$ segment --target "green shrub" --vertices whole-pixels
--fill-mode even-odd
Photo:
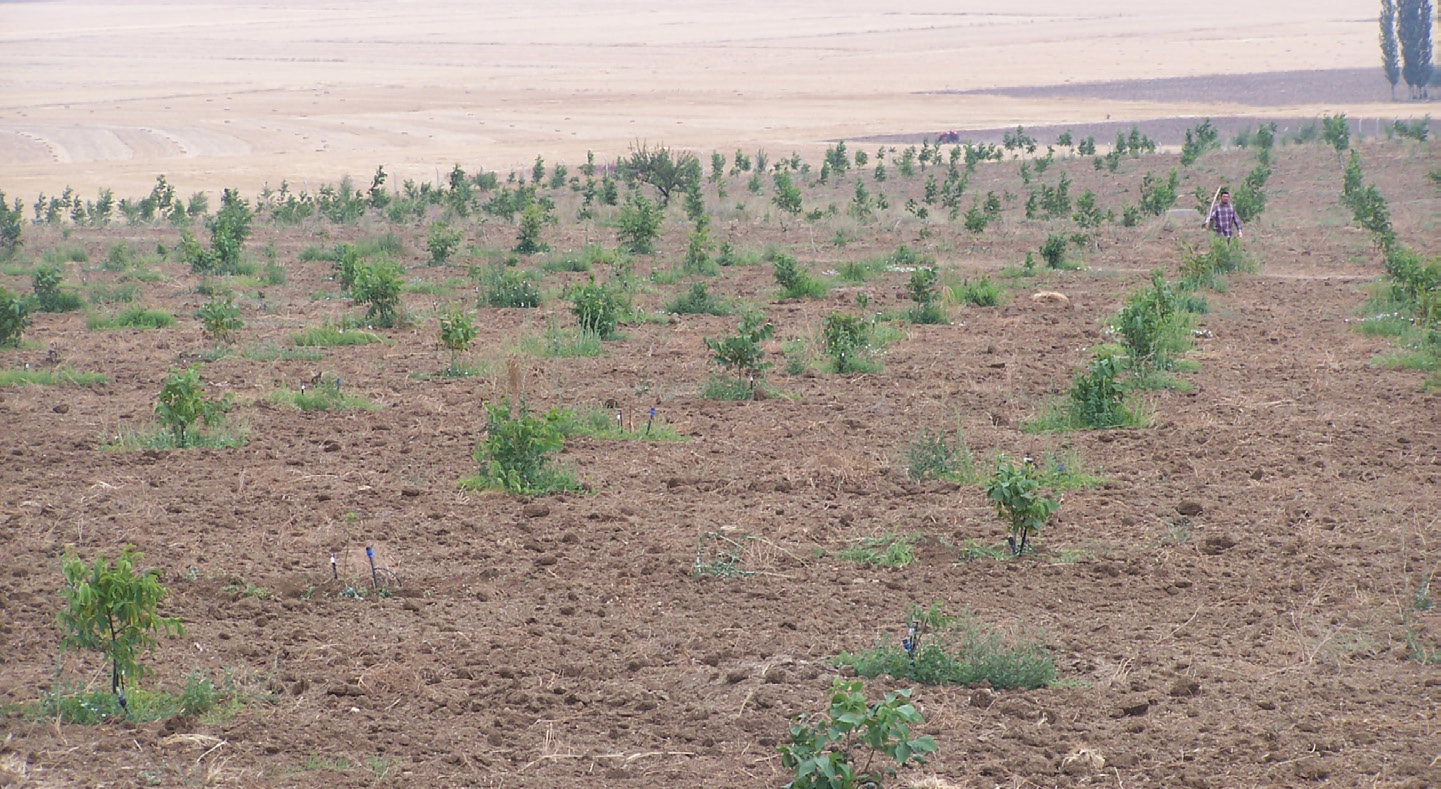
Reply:
[[[1109,353],[1098,353],[1087,369],[1076,375],[1069,393],[1069,416],[1073,426],[1084,429],[1101,429],[1125,426],[1133,421],[1133,414],[1126,406],[1126,393],[1117,380],[1122,368],[1121,361]]]
[[[1161,182],[1149,171],[1143,178],[1141,189],[1140,209],[1152,215],[1160,216],[1173,207],[1176,203],[1179,178],[1177,171],[1173,167],[1166,182]]]
[[[1065,253],[1068,241],[1064,235],[1049,234],[1045,242],[1040,248],[1039,253],[1050,269],[1063,269],[1066,265]]]
[[[41,312],[52,313],[62,313],[80,309],[83,304],[82,298],[72,290],[63,289],[60,264],[50,264],[37,267],[32,276],[33,287],[38,308]]]
[[[13,205],[7,203],[4,193],[0,190],[0,259],[7,259],[13,256],[22,244],[23,217],[18,197]]]
[[[1019,555],[1025,551],[1030,537],[1039,533],[1040,529],[1049,521],[1059,505],[1059,501],[1043,496],[1040,491],[1041,483],[1038,472],[1031,463],[1025,462],[1017,466],[1003,460],[998,466],[996,473],[986,487],[987,498],[995,503],[999,517],[1008,525],[1007,543],[1014,555]]]
[[[404,273],[399,265],[387,259],[361,266],[351,289],[352,300],[367,305],[366,320],[375,326],[382,328],[394,328],[399,322],[400,297],[404,283]]]
[[[450,351],[450,361],[447,372],[453,375],[458,372],[458,356],[468,350],[477,333],[473,320],[465,313],[458,310],[451,310],[439,319],[439,335],[442,345]]]
[[[580,330],[592,333],[604,339],[613,339],[624,305],[622,298],[608,283],[596,283],[593,277],[587,284],[573,290],[569,298],[572,303],[572,312],[576,316]]]
[[[430,266],[441,266],[446,265],[462,241],[462,234],[460,230],[452,227],[443,222],[435,222],[428,228],[427,243],[427,248],[430,254]]]
[[[26,299],[0,286],[0,347],[11,347],[18,346],[21,337],[32,321],[31,311]]]
[[[775,279],[782,289],[779,298],[788,299],[820,298],[824,297],[828,289],[825,284],[809,275],[803,267],[792,256],[782,253],[776,253],[773,262]]]
[[[63,634],[61,650],[100,651],[111,671],[111,688],[122,708],[126,706],[125,688],[151,673],[150,668],[139,661],[142,656],[154,650],[157,635],[182,635],[184,630],[178,618],[158,616],[156,608],[169,591],[160,583],[160,570],[151,570],[136,574],[133,567],[144,556],[125,545],[113,565],[98,552],[93,565],[88,565],[69,552],[62,561],[63,586],[60,591],[66,606],[57,614],[56,622]]]
[[[974,457],[958,427],[952,440],[948,440],[945,432],[925,429],[903,449],[907,478],[914,480],[944,479],[964,484],[970,484],[978,481],[974,468]]]
[[[836,679],[833,685],[828,709],[820,716],[801,715],[793,720],[789,732],[789,743],[778,746],[782,767],[791,771],[794,777],[787,789],[872,789],[880,787],[883,780],[911,762],[923,765],[926,755],[936,751],[936,743],[928,736],[911,738],[909,726],[923,722],[923,716],[910,704],[910,690],[888,692],[882,701],[868,704],[860,683]]]
[[[548,251],[549,246],[541,240],[541,231],[550,218],[545,208],[539,202],[529,202],[521,211],[521,215],[517,233],[517,239],[514,250],[517,254],[528,255]]]
[[[1046,686],[1055,680],[1054,662],[1045,646],[1019,629],[1006,632],[989,628],[968,613],[958,617],[946,616],[936,603],[928,609],[912,606],[907,637],[900,646],[884,642],[867,652],[842,654],[836,658],[836,664],[852,667],[858,675],[869,678],[884,675],[931,685],[972,685],[984,682],[996,689],[1034,689]]]
[[[541,295],[533,280],[523,272],[502,268],[497,268],[481,280],[481,306],[504,308],[537,308],[541,302]]]
[[[718,340],[704,339],[705,346],[713,353],[712,360],[732,372],[737,382],[744,385],[745,398],[721,397],[714,399],[748,399],[754,394],[756,382],[771,365],[764,361],[764,351],[760,344],[772,336],[774,328],[761,314],[752,313],[744,316],[735,334]]]
[[[682,314],[705,314],[721,316],[730,314],[732,310],[727,304],[710,293],[704,282],[694,282],[687,292],[677,297],[666,304],[665,311],[669,313]]]
[[[1157,270],[1152,273],[1152,286],[1131,295],[1112,323],[1126,349],[1128,366],[1139,374],[1149,370],[1166,370],[1171,368],[1174,357],[1190,346],[1191,315],[1179,309],[1179,295],[1164,279],[1162,271]]]
[[[509,403],[503,399],[499,403],[486,405],[487,419],[486,438],[480,443],[474,455],[482,470],[480,475],[462,481],[462,486],[469,489],[498,489],[516,495],[539,495],[562,490],[574,490],[580,487],[573,477],[551,464],[550,456],[562,449],[564,437],[555,424],[558,414],[553,412],[544,416],[534,416],[523,405],[513,417]]]
[[[831,359],[834,371],[838,374],[846,374],[854,372],[868,372],[874,369],[865,357],[871,338],[871,326],[864,318],[848,314],[833,312],[827,316],[822,328],[821,339],[825,352]]]
[[[219,424],[230,407],[229,395],[220,400],[206,399],[199,378],[199,365],[193,365],[182,370],[171,368],[162,384],[154,411],[161,422],[171,433],[174,447],[184,448],[195,442],[194,426],[197,421],[203,422],[207,427]]]
[[[617,236],[621,249],[633,254],[652,254],[664,219],[664,211],[662,206],[652,202],[637,192],[631,192],[617,217]]]
[[[908,296],[916,305],[907,312],[907,318],[914,324],[947,324],[945,312],[937,302],[938,296],[937,286],[938,276],[937,271],[934,267],[920,266],[912,271],[907,287]]]
[[[248,203],[234,190],[226,188],[222,195],[222,206],[214,217],[207,219],[207,225],[211,233],[211,246],[204,249],[187,231],[182,231],[181,242],[182,256],[190,265],[193,272],[199,274],[219,273],[224,274],[235,274],[246,273],[241,258],[244,244],[250,235],[253,215]]]
[[[239,308],[229,296],[213,298],[197,310],[197,317],[202,325],[203,331],[214,343],[227,346],[244,325]]]

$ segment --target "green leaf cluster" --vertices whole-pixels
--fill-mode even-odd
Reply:
[[[1024,462],[1018,466],[1008,462],[1001,462],[993,478],[986,486],[987,498],[994,503],[999,517],[1008,525],[1008,541],[1014,554],[1019,555],[1025,550],[1028,538],[1038,534],[1058,509],[1059,501],[1042,495],[1040,475],[1033,465]]]
[[[100,651],[111,665],[112,690],[124,706],[124,689],[129,682],[141,680],[152,671],[139,660],[155,648],[157,635],[182,635],[184,630],[178,618],[159,616],[155,608],[169,592],[160,582],[158,569],[136,573],[134,567],[143,556],[126,545],[113,565],[99,552],[91,566],[72,553],[64,556],[62,568],[65,584],[61,589],[65,607],[57,614],[56,623],[63,634],[61,649]]]
[[[176,448],[183,448],[194,442],[193,427],[196,421],[203,421],[206,426],[212,426],[220,422],[230,406],[229,396],[220,400],[206,399],[199,378],[199,365],[192,365],[181,371],[172,367],[162,385],[155,408],[155,414],[171,432]]]
[[[778,746],[783,767],[793,772],[794,779],[786,785],[787,789],[858,789],[881,786],[883,780],[896,774],[898,769],[910,763],[923,764],[926,756],[936,750],[936,742],[928,736],[912,737],[911,726],[925,720],[910,702],[911,690],[888,692],[880,702],[868,703],[860,682],[837,679],[834,683],[827,711],[817,716],[802,715],[793,720],[789,733],[789,743]]]

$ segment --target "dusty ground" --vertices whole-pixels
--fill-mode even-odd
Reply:
[[[821,708],[837,653],[900,637],[908,604],[939,601],[995,624],[1041,627],[1056,657],[1061,687],[989,696],[971,688],[916,688],[939,753],[908,780],[940,787],[1441,785],[1441,675],[1409,657],[1403,615],[1438,567],[1441,404],[1416,373],[1371,365],[1388,343],[1350,330],[1378,262],[1341,205],[1335,154],[1315,145],[1276,151],[1268,214],[1248,229],[1248,247],[1263,266],[1210,298],[1188,391],[1150,394],[1156,424],[1143,430],[1038,437],[1018,427],[1062,391],[1128,290],[1201,238],[1190,216],[1106,229],[1078,272],[999,279],[1057,226],[1023,220],[1018,202],[980,238],[938,220],[929,239],[900,207],[924,179],[866,182],[893,205],[872,225],[841,217],[782,231],[740,179],[709,201],[715,236],[743,250],[784,247],[819,271],[907,246],[933,254],[948,273],[996,276],[1011,292],[1002,308],[953,308],[951,327],[908,327],[871,376],[772,375],[786,398],[727,404],[698,396],[709,367],[701,338],[729,332],[735,318],[691,317],[632,326],[597,359],[545,360],[516,352],[516,338],[571,319],[560,301],[532,311],[480,309],[479,378],[416,380],[446,363],[434,340],[437,305],[471,303],[464,267],[513,244],[514,227],[493,219],[469,225],[457,268],[425,268],[424,227],[261,224],[247,250],[256,261],[272,243],[288,283],[244,292],[245,346],[359,310],[336,297],[328,263],[298,261],[303,248],[399,234],[409,277],[441,288],[406,298],[418,322],[385,345],[326,349],[321,362],[213,361],[202,372],[212,392],[234,392],[249,439],[241,449],[127,454],[100,449],[116,430],[146,426],[164,370],[201,352],[196,278],[176,261],[151,264],[169,279],[144,285],[142,301],[181,317],[166,331],[94,332],[81,314],[40,316],[22,349],[0,351],[0,366],[43,365],[49,352],[111,380],[93,388],[0,390],[0,635],[0,786],[781,786],[776,751],[791,715]],[[1342,109],[1359,118],[1406,117],[1414,108],[1350,92],[1245,106],[1185,94],[1144,96],[1074,85],[1021,96],[1014,88],[1128,79],[1371,67],[1375,21],[1340,0],[1311,4],[1308,20],[1257,3],[1035,3],[1001,16],[918,2],[885,14],[859,4],[765,4],[702,4],[680,12],[515,3],[478,16],[461,3],[324,5],[0,3],[0,185],[10,197],[107,186],[139,198],[162,170],[181,191],[290,182],[312,188],[384,162],[396,176],[429,179],[459,160],[470,170],[620,154],[636,136],[700,148],[816,152],[819,141],[957,128],[1085,128],[1194,115],[1301,118]],[[164,573],[188,632],[156,652],[157,681],[172,688],[191,670],[238,676],[250,701],[233,717],[100,727],[60,726],[20,714],[56,677],[58,554],[130,542]],[[689,439],[679,444],[573,440],[562,457],[596,492],[528,501],[456,490],[512,358],[534,403],[579,408],[614,400],[631,421],[653,407]],[[957,562],[964,540],[998,540],[1000,527],[979,488],[907,481],[900,451],[923,429],[960,427],[978,458],[1071,449],[1107,483],[1067,494],[1043,544],[1078,561]],[[1399,235],[1432,256],[1441,252],[1437,190],[1424,176],[1441,162],[1439,146],[1368,142],[1366,173],[1389,196]],[[728,269],[711,288],[763,307],[783,339],[812,337],[820,318],[866,292],[879,310],[903,305],[904,273],[837,289],[827,302],[776,303],[768,267]],[[89,262],[65,266],[72,284],[116,283],[98,264],[117,241],[143,253],[177,241],[173,227],[62,230],[27,226],[21,264],[57,247],[83,247]],[[329,371],[383,407],[379,411],[303,414],[250,401]],[[1113,210],[1135,202],[1142,174],[1176,166],[1165,153],[1098,174],[1086,160],[1056,164]],[[904,570],[866,569],[826,553],[886,531],[923,534],[919,561]],[[692,577],[701,534],[752,535],[749,579]],[[331,550],[352,582],[365,576],[364,546],[404,581],[389,600],[342,599],[328,568]],[[558,193],[564,223],[545,232],[556,251],[615,241],[607,224],[576,225],[573,195]],[[1182,192],[1243,176],[1253,155],[1228,150],[1185,170]],[[668,270],[684,250],[686,226],[673,208],[660,255],[638,259],[639,273]],[[1024,193],[1015,162],[983,166],[970,190]],[[807,209],[850,200],[854,180],[805,190]],[[1104,771],[1064,773],[1064,758],[1083,747],[1105,756]],[[1441,645],[1435,612],[1409,614],[1413,634]],[[639,299],[654,310],[688,284],[650,286]],[[1070,308],[1032,304],[1040,289],[1067,293]],[[66,662],[68,677],[100,680],[97,665]],[[28,291],[28,276],[0,275],[0,285]],[[266,600],[238,594],[249,583],[271,591]],[[585,276],[550,273],[547,290]]]
[[[484,309],[477,353],[492,372],[476,379],[416,381],[445,363],[434,339],[434,296],[408,296],[418,326],[388,333],[394,344],[327,349],[321,363],[218,361],[203,368],[209,387],[247,400],[330,371],[384,407],[377,411],[308,415],[252,403],[237,410],[250,438],[241,449],[146,453],[101,450],[114,430],[145,425],[164,369],[204,347],[190,312],[204,300],[182,264],[155,264],[171,279],[145,286],[143,301],[182,316],[173,330],[112,333],[86,331],[82,314],[40,317],[25,349],[0,352],[6,365],[42,364],[49,349],[112,382],[86,389],[16,388],[0,393],[0,496],[7,557],[0,584],[6,642],[0,700],[24,706],[55,677],[57,553],[70,544],[87,552],[131,541],[163,570],[187,636],[165,642],[153,660],[163,684],[197,670],[241,676],[252,700],[233,718],[83,728],[6,716],[0,780],[12,785],[230,784],[288,786],[778,786],[785,781],[774,750],[792,714],[820,709],[837,653],[900,637],[908,604],[938,601],[1003,626],[1018,622],[1044,629],[1064,686],[990,696],[974,689],[921,687],[915,692],[940,751],[921,772],[944,786],[1432,786],[1441,781],[1437,670],[1409,658],[1402,615],[1439,564],[1435,486],[1441,476],[1441,408],[1415,372],[1371,366],[1387,342],[1355,334],[1348,325],[1378,269],[1368,243],[1336,201],[1340,173],[1329,148],[1279,148],[1268,214],[1249,229],[1260,273],[1236,276],[1202,319],[1190,391],[1151,394],[1156,423],[1149,429],[1037,437],[1018,428],[1066,384],[1126,291],[1200,235],[1186,216],[1105,230],[1081,271],[1005,281],[1011,301],[998,309],[955,308],[951,327],[907,327],[875,375],[772,375],[786,399],[730,404],[697,396],[708,369],[701,339],[728,331],[732,317],[634,325],[598,359],[556,360],[515,355],[516,337],[568,316],[561,301],[531,312]],[[652,406],[689,439],[681,444],[574,440],[562,457],[596,492],[528,501],[458,492],[484,421],[480,405],[505,391],[512,357],[535,404],[583,407],[614,400],[632,421]],[[906,481],[899,452],[922,429],[959,425],[978,458],[1071,449],[1107,483],[1067,494],[1044,545],[1079,552],[1077,561],[956,562],[963,540],[996,540],[1001,529],[979,488]],[[948,272],[999,275],[1052,228],[1022,221],[1018,205],[978,240],[942,222],[928,241],[898,207],[870,226],[842,218],[783,233],[736,181],[716,218],[716,236],[746,250],[780,244],[820,269],[910,246],[931,251]],[[423,262],[423,227],[259,227],[252,251],[273,243],[289,282],[245,297],[248,345],[357,309],[311,295],[336,291],[325,263],[297,261],[304,246],[399,233],[407,267]],[[1364,149],[1368,173],[1390,197],[1400,235],[1436,255],[1436,193],[1416,163],[1436,164],[1438,147],[1375,142]],[[768,268],[728,269],[712,288],[762,305],[783,339],[811,336],[820,317],[865,291],[879,310],[901,306],[904,273],[837,290],[827,302],[775,303]],[[96,264],[122,238],[141,251],[176,239],[174,229],[29,230],[28,251],[83,245],[93,262],[66,269],[71,282],[110,282]],[[730,580],[691,576],[699,535],[714,530],[756,538],[745,561],[769,574]],[[866,569],[825,553],[886,531],[924,535],[919,561],[905,570]],[[1175,164],[1165,154],[1101,175],[1083,160],[1059,164],[1111,209],[1133,201],[1141,174]],[[393,599],[360,601],[338,597],[327,563],[334,549],[348,578],[363,578],[365,545],[404,582]],[[1244,174],[1252,154],[1235,150],[1205,157],[1181,188]],[[661,255],[639,260],[639,272],[670,267],[684,245],[684,224],[673,216]],[[983,167],[971,189],[1021,190],[1014,162]],[[611,232],[567,223],[546,233],[558,251]],[[487,248],[508,246],[514,229],[490,220],[467,236]],[[1063,772],[1064,758],[1081,747],[1104,755],[1104,771]],[[851,180],[806,192],[808,205],[849,199]],[[895,207],[922,185],[893,178],[883,186]],[[1411,614],[1415,633],[1441,639],[1436,614]],[[463,270],[415,267],[409,276],[440,284]],[[1067,293],[1070,308],[1031,303],[1040,288]],[[655,309],[684,283],[648,289],[641,304]],[[238,595],[248,583],[274,592],[269,600]],[[856,238],[842,249],[827,243],[837,229]],[[584,275],[550,274],[547,288]]]
[[[252,191],[286,177],[299,186],[369,174],[380,163],[399,177],[426,181],[453,163],[502,170],[528,165],[535,155],[576,164],[588,150],[618,153],[637,138],[705,151],[758,148],[815,156],[822,141],[894,133],[1164,118],[1256,114],[1245,95],[1219,96],[1178,90],[1162,95],[955,95],[955,91],[1105,81],[1307,71],[1313,84],[1330,85],[1332,69],[1370,70],[1371,92],[1315,90],[1272,103],[1268,115],[1309,118],[1326,111],[1386,119],[1420,113],[1392,103],[1378,65],[1374,16],[1348,0],[1287,4],[1216,0],[1209,3],[1030,0],[1008,4],[1005,11],[937,0],[896,3],[704,2],[659,10],[642,3],[487,3],[483,12],[470,3],[443,0],[429,3],[345,2],[296,6],[232,2],[139,3],[53,2],[0,3],[0,189],[29,198],[73,186],[86,195],[106,186],[125,194],[146,190],[158,171],[189,190],[237,187]]]

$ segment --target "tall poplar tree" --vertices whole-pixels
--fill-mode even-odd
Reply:
[[[1395,99],[1395,89],[1400,79],[1401,70],[1397,34],[1395,0],[1381,0],[1381,10],[1379,18],[1380,30],[1380,43],[1385,77],[1390,82],[1392,98]]]
[[[1397,25],[1402,61],[1402,75],[1407,84],[1413,99],[1428,97],[1428,86],[1433,72],[1432,21],[1434,12],[1431,0],[1399,0]]]

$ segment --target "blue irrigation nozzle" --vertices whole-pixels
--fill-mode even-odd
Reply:
[[[902,640],[902,645],[909,658],[914,660],[916,650],[918,646],[918,622],[909,622],[907,636]]]
[[[648,419],[645,431],[645,435],[648,435],[651,429],[656,414],[656,410],[653,406],[649,411]]]
[[[373,548],[370,546],[366,546],[366,552],[367,558],[369,561],[372,572],[373,587],[378,589],[378,574],[375,566]]]

